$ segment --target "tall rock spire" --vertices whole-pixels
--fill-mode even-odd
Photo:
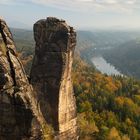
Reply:
[[[36,116],[38,115],[37,113],[35,117],[36,108],[35,101],[32,95],[33,95],[33,91],[32,87],[29,83],[26,75],[20,60],[19,60],[11,33],[8,27],[5,22],[1,18],[0,20],[0,140],[8,140],[12,139],[15,140],[30,140],[41,139],[40,125],[38,122]]]
[[[56,139],[65,140],[76,140],[77,138],[76,112],[76,105],[71,78],[71,72],[73,59],[74,51],[76,44],[76,34],[73,28],[67,25],[65,21],[50,17],[46,18],[48,19],[40,20],[34,24],[34,36],[36,44],[35,51],[35,55],[31,71],[31,82],[33,86],[36,90],[37,95],[37,99],[39,103],[39,107],[45,119],[48,123],[52,125],[56,133]]]

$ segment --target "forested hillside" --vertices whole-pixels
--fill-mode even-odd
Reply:
[[[99,73],[101,72],[96,71],[94,67],[89,65],[85,62],[76,54],[73,65],[73,78],[74,90],[77,102],[78,120],[78,128],[79,132],[80,140],[139,140],[140,138],[140,82],[132,78],[127,77],[115,76],[109,76]],[[15,30],[14,36],[17,47],[21,58],[23,62],[27,72],[29,73],[32,60],[32,57],[34,53],[34,44],[31,32],[28,34],[23,30],[18,36]],[[20,34],[25,35],[24,40],[20,39]]]
[[[140,81],[137,81],[134,79],[126,77],[114,76],[110,76],[104,75],[98,72],[92,67],[91,67],[77,57],[74,62],[73,69],[73,73],[74,89],[77,101],[78,119],[79,129],[80,135],[80,139],[85,140],[139,140],[140,138],[140,85]]]

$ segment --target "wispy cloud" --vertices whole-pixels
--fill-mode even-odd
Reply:
[[[60,8],[62,9],[76,11],[92,12],[117,12],[115,13],[122,12],[129,13],[133,11],[136,8],[140,7],[140,3],[138,3],[138,0],[19,0],[0,0],[0,4],[25,4],[30,2],[34,4],[37,4]]]
[[[34,3],[46,5],[50,6],[54,6],[63,9],[81,11],[92,13],[93,12],[107,12],[124,13],[132,13],[133,11],[136,7],[140,7],[140,3],[138,3],[138,0],[38,0],[30,0]]]

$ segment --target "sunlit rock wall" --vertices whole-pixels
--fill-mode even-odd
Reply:
[[[76,34],[73,28],[67,25],[65,21],[57,19],[52,17],[48,17],[47,19],[40,20],[34,24],[34,36],[36,44],[35,51],[35,55],[31,71],[31,82],[36,91],[36,95],[40,110],[44,117],[47,122],[52,125],[55,131],[55,139],[66,140],[73,140],[77,139],[77,135],[76,114],[76,106],[72,83],[71,78],[71,73],[74,51],[76,44]]]

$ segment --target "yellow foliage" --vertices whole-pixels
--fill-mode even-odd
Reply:
[[[116,104],[120,106],[126,105],[125,106],[131,107],[135,106],[135,104],[132,99],[125,97],[124,97],[118,96],[120,97],[116,97],[115,100]]]
[[[127,125],[131,126],[132,124],[132,122],[129,117],[128,119],[127,117],[126,121]]]
[[[115,84],[116,84],[113,79],[112,77],[107,77],[105,78],[106,82],[106,83],[105,87],[107,91],[112,92],[116,91],[118,88]]]
[[[115,98],[115,102],[118,106],[122,107],[124,103],[124,97],[119,97],[121,96]]]
[[[103,78],[101,74],[99,73],[95,73],[95,76],[94,74],[95,77],[94,76],[96,83],[97,82],[102,81],[102,77]]]
[[[115,84],[118,89],[123,87],[122,86],[122,85],[120,81],[116,80],[115,83]]]
[[[125,134],[122,138],[122,140],[130,140],[130,138],[126,135]]]
[[[135,106],[135,104],[132,99],[125,97],[124,100],[125,98],[124,103],[124,104],[128,106],[129,107]]]
[[[121,140],[121,138],[119,134],[119,133],[115,127],[113,127],[110,131],[108,135],[107,140]]]
[[[90,88],[91,87],[91,83],[89,82],[87,82],[83,85],[87,88]]]
[[[89,136],[94,133],[98,133],[99,132],[98,128],[95,123],[96,122],[92,122],[87,119],[86,118],[86,113],[82,113],[78,115],[78,126],[80,133],[81,138],[79,139],[87,137],[86,138],[86,139],[84,140],[88,139],[86,140],[90,140],[92,138],[87,136]]]

